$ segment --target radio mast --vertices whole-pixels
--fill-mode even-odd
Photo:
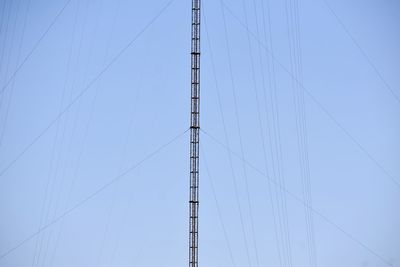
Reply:
[[[189,216],[189,267],[198,267],[198,220],[199,198],[199,144],[200,122],[200,19],[201,15],[200,10],[201,0],[192,0],[192,15],[191,38],[191,97],[190,140],[190,185]]]

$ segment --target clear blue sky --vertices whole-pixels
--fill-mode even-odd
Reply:
[[[202,47],[201,163],[200,266],[369,267],[400,266],[400,141],[400,49],[400,4],[394,0],[305,0],[269,1],[257,0],[203,1],[203,16]],[[190,29],[191,1],[176,0],[169,4],[166,0],[144,1],[96,0],[2,0],[0,4],[0,263],[0,267],[133,266],[188,266],[188,244],[189,137],[187,132],[180,136],[189,126],[190,84]]]

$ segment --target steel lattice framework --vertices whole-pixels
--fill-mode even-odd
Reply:
[[[201,0],[192,0],[192,16],[191,39],[191,97],[190,142],[190,198],[189,205],[190,209],[189,222],[189,267],[198,267],[198,221],[199,199],[199,144],[200,122],[200,16],[201,18],[200,10]]]

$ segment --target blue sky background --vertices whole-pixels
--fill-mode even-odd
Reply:
[[[2,0],[0,4],[1,41],[0,82],[2,89],[0,107],[0,266],[186,266],[188,257],[189,134],[181,135],[162,150],[158,149],[189,128],[190,82],[190,1],[174,0],[153,23],[148,25],[167,4],[165,0],[143,1],[106,0],[92,1]],[[294,1],[269,1],[270,23],[262,24],[262,2],[267,15],[267,1],[246,1],[226,0],[224,9],[219,1],[203,1],[204,10],[202,40],[202,125],[200,239],[200,262],[202,266],[289,266],[279,261],[290,258],[294,267],[310,266],[309,259],[301,170],[306,164],[299,160],[294,92],[301,96],[304,89],[293,86],[291,63],[290,34],[285,5]],[[328,1],[331,11],[324,0],[298,0],[301,61],[302,83],[307,92],[304,96],[305,123],[307,127],[307,148],[299,151],[308,155],[310,182],[308,189],[312,196],[312,232],[315,237],[317,266],[379,266],[400,266],[400,217],[398,211],[400,196],[399,136],[400,98],[400,37],[400,4],[394,0],[376,0]],[[266,178],[265,161],[270,171],[281,164],[286,191],[282,191],[272,182],[268,191],[268,181],[277,179],[273,173]],[[279,140],[268,141],[268,130],[275,129],[267,120],[274,110],[279,118]],[[268,84],[275,77],[276,83],[276,100],[273,105],[262,96],[274,93]],[[275,212],[285,200],[288,213],[279,221]],[[287,232],[278,232],[274,226],[274,218],[279,222],[287,222]],[[37,42],[66,3],[66,7],[41,41]],[[128,169],[132,170],[100,192],[95,193]],[[209,136],[226,145],[225,127],[232,159],[226,149]],[[274,147],[281,143],[281,157],[274,156]],[[271,26],[271,33],[264,43],[262,32]],[[267,69],[268,63],[276,69],[274,77]],[[286,254],[282,252],[282,244],[291,245]],[[269,48],[272,41],[273,57],[264,48]],[[268,156],[264,159],[263,140]],[[258,113],[256,91],[261,109]],[[119,54],[134,39],[131,46]],[[84,91],[78,101],[73,100]],[[241,142],[245,163],[241,155]]]

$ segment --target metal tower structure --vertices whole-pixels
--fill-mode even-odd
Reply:
[[[198,267],[198,221],[199,199],[199,144],[200,122],[200,34],[201,0],[192,0],[192,15],[191,38],[191,102],[190,135],[190,185],[189,216],[189,267]]]

